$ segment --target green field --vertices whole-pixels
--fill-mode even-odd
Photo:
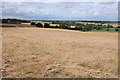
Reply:
[[[92,32],[119,32],[114,30],[117,28],[104,28],[101,30],[92,30]],[[108,29],[110,30],[107,30]]]
[[[30,22],[40,23],[44,24],[45,23],[51,24],[53,22],[49,22],[39,21],[32,21]]]

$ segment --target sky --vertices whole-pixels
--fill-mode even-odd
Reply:
[[[16,18],[20,19],[35,20],[87,20],[104,21],[117,21],[118,19],[118,2],[3,2],[2,5],[2,18]]]

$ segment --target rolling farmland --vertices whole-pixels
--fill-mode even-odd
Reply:
[[[118,33],[102,32],[85,32],[70,30],[59,29],[39,28],[21,28],[15,27],[17,28],[4,28],[2,29],[3,33],[2,34],[3,38],[2,42],[3,46],[3,62],[4,74],[3,72],[4,77],[15,78],[25,78],[29,77],[36,78],[117,78],[118,76],[117,72],[118,66]]]

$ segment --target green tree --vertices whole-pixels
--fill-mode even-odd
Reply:
[[[31,22],[31,25],[36,25],[36,23],[35,22]]]
[[[118,32],[119,30],[120,29],[116,28],[115,31]]]
[[[36,27],[41,27],[42,29],[43,25],[40,23],[38,23],[37,22]]]
[[[47,23],[45,23],[44,26],[46,28],[50,28],[50,25]]]

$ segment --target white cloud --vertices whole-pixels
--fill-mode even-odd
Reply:
[[[3,5],[3,17],[7,17],[9,16],[17,18],[15,17],[29,19],[79,19],[83,20],[81,19],[88,20],[117,20],[117,15],[118,9],[117,9],[118,7],[117,2],[78,2],[80,3],[72,2],[53,2],[49,3],[37,2],[19,2],[21,3],[13,2],[4,2]]]
[[[53,2],[118,2],[120,0],[3,0],[3,2],[48,2],[46,3]]]

